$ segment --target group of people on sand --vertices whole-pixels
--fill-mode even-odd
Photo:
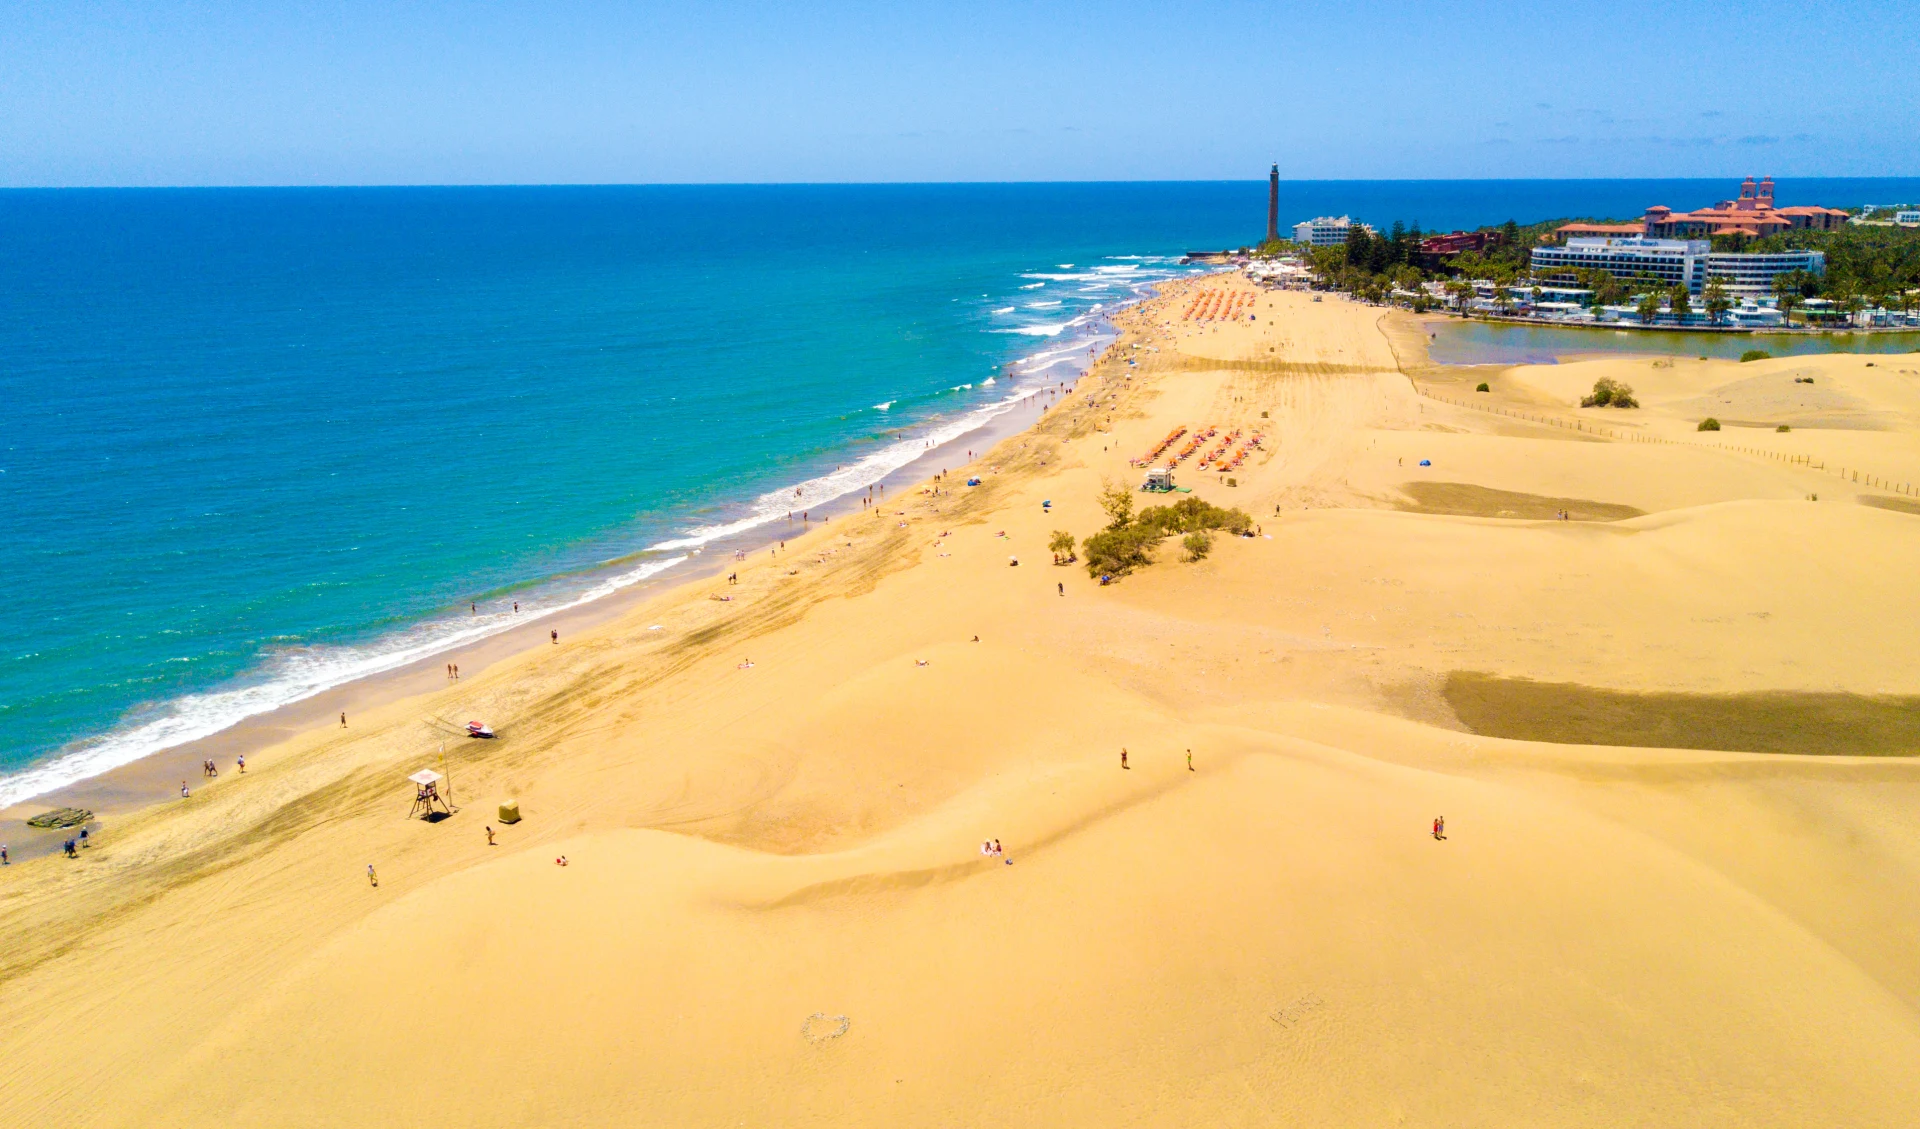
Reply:
[[[448,680],[457,680],[460,678],[458,665],[450,662],[445,665]]]
[[[218,774],[217,764],[213,759],[207,758],[202,761],[202,777],[217,778]],[[236,769],[241,775],[246,773],[246,763],[244,755],[236,757]],[[184,779],[180,785],[180,794],[182,798],[189,798],[191,793],[187,783]]]
[[[993,858],[1002,858],[1007,865],[1011,865],[1011,860],[1004,857],[1004,850],[998,839],[984,840],[981,846],[981,854],[986,857]]]

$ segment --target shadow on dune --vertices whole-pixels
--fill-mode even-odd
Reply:
[[[1565,510],[1570,520],[1611,522],[1642,516],[1646,512],[1631,506],[1580,499],[1551,497],[1496,489],[1467,483],[1447,482],[1409,482],[1401,487],[1412,500],[1396,502],[1396,508],[1404,511],[1454,516],[1494,517],[1527,520],[1554,520]]]
[[[1572,745],[1604,745],[1799,754],[1904,756],[1920,753],[1920,697],[1823,692],[1773,691],[1721,694],[1622,691],[1570,683],[1550,683],[1458,670],[1447,675],[1443,693],[1459,720],[1477,735]]]

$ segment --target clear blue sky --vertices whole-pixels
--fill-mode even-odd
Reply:
[[[567,2],[459,4],[404,0],[267,3],[0,0],[0,185],[123,185],[1195,179],[1258,177],[1274,159],[1288,178],[1920,175],[1920,5],[1869,0],[1721,5],[1568,2],[1122,3],[645,3]]]

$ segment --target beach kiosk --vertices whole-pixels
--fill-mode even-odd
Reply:
[[[1175,488],[1172,466],[1152,468],[1148,470],[1141,489],[1150,492],[1172,492]]]
[[[408,818],[419,817],[431,820],[437,815],[447,816],[452,814],[447,800],[442,794],[440,784],[444,777],[439,773],[424,768],[407,778],[416,785],[415,798]]]

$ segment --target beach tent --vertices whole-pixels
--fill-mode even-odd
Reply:
[[[439,785],[444,778],[441,774],[425,768],[407,777],[417,786],[409,818],[418,815],[430,819],[437,813],[451,815],[451,810],[447,800],[441,793]]]

